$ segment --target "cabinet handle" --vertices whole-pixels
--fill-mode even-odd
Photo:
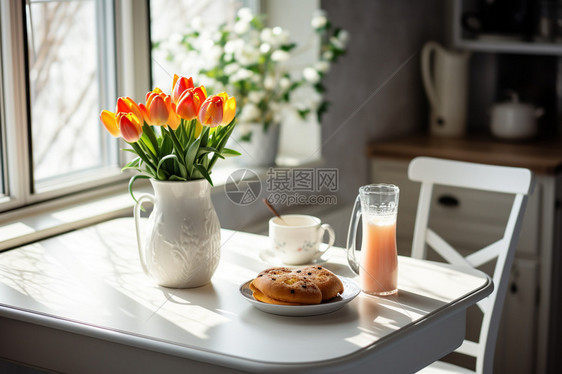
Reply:
[[[451,195],[443,195],[438,198],[438,203],[446,207],[456,207],[460,205],[460,204],[459,200],[455,197]]]

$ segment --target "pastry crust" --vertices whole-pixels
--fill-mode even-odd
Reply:
[[[317,304],[335,297],[344,290],[343,285],[339,278],[330,271],[320,266],[309,266],[292,270],[284,267],[270,268],[259,273],[257,277],[251,282],[250,287],[256,300],[272,304],[291,305],[310,305]]]
[[[301,269],[294,270],[297,272],[300,270],[303,275],[309,279],[318,286],[322,293],[322,301],[326,301],[335,298],[339,294],[343,293],[344,289],[343,283],[341,281],[335,274],[321,266],[308,266]]]
[[[284,302],[303,304],[319,304],[322,300],[322,292],[313,282],[298,274],[293,272],[275,271],[275,269],[269,269],[259,274],[252,283],[259,291],[270,298]]]

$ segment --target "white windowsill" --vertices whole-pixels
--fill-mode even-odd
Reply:
[[[104,191],[93,196],[78,196],[25,207],[11,212],[3,213],[0,222],[0,251],[18,247],[39,240],[90,225],[114,218],[132,215],[134,202],[127,189],[127,183],[122,183],[108,188]],[[224,186],[233,180],[228,178],[233,172],[244,167],[234,163],[230,163],[224,166],[216,167],[213,171],[213,179],[214,185],[213,194],[224,193]],[[135,182],[134,190],[135,196],[145,193],[153,193],[152,189],[148,181],[140,179]],[[269,168],[250,168],[261,178],[265,178]],[[297,165],[301,167],[317,167],[322,165],[322,160],[311,163]]]

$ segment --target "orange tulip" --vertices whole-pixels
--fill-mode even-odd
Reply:
[[[186,120],[191,120],[197,118],[200,108],[202,104],[205,100],[207,96],[205,88],[202,86],[195,88],[189,88],[183,91],[177,102],[176,107],[177,114],[182,118]]]
[[[119,128],[123,139],[130,143],[133,143],[138,141],[142,135],[142,126],[137,116],[132,113],[127,113],[121,112],[116,115],[116,120],[119,125]]]
[[[121,97],[117,99],[116,109],[116,113],[122,112],[127,113],[131,112],[132,113],[136,115],[140,122],[141,120],[142,122],[142,115],[138,105],[129,97]]]
[[[107,110],[103,110],[100,115],[100,119],[106,129],[111,135],[115,137],[119,137],[121,133],[120,132],[115,113],[111,112]]]
[[[172,87],[172,99],[174,103],[178,103],[180,97],[185,90],[188,89],[194,88],[193,80],[190,76],[189,78],[183,77],[179,77],[178,75],[174,74],[173,82]]]
[[[181,122],[181,118],[177,115],[176,110],[176,104],[173,103],[171,104],[172,110],[169,111],[168,125],[172,130],[176,130],[179,126]]]
[[[234,119],[236,108],[236,102],[234,97],[230,97],[225,93],[221,93],[219,94],[208,97],[201,106],[199,113],[199,119],[202,124],[207,126],[214,127],[221,125],[222,126],[229,124]]]
[[[146,98],[146,105],[140,104],[139,107],[143,118],[149,125],[162,126],[169,125],[173,130],[179,126],[179,119],[178,119],[171,101],[171,96],[163,93],[159,88],[156,88],[152,91],[147,93]]]

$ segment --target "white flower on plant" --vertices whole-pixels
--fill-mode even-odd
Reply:
[[[211,45],[210,48],[207,49],[205,55],[204,53],[205,58],[203,59],[207,68],[213,68],[219,64],[220,58],[223,53],[223,49],[219,46],[215,45]]]
[[[271,55],[271,59],[276,62],[282,62],[286,61],[290,59],[290,55],[288,52],[281,50],[275,50]]]
[[[262,91],[250,91],[248,94],[248,100],[253,103],[257,104],[258,103],[265,97],[265,93]]]
[[[244,80],[251,78],[254,74],[253,72],[247,69],[241,68],[231,75],[230,80],[232,82],[236,82]]]
[[[234,53],[235,59],[242,65],[251,65],[257,63],[259,59],[260,55],[259,50],[253,46],[242,43],[242,48],[237,49]]]
[[[242,20],[236,21],[233,28],[234,32],[240,35],[246,33],[250,28],[250,24],[248,21],[240,19]]]
[[[298,87],[290,93],[289,100],[290,105],[300,110],[306,110],[315,111],[318,107],[322,100],[322,96],[313,86],[309,84],[305,84]]]
[[[279,87],[284,91],[288,89],[290,87],[291,83],[290,79],[289,79],[286,77],[282,77],[279,81]]]
[[[275,88],[277,81],[273,75],[269,74],[270,75],[265,76],[263,83],[264,88],[267,90],[272,90]]]
[[[264,28],[260,33],[260,38],[262,42],[270,44],[272,48],[276,48],[283,44],[287,43],[289,39],[289,35],[288,32],[279,27],[272,28]]]
[[[261,44],[259,48],[260,52],[264,54],[268,53],[271,49],[271,45],[268,43],[261,43]]]
[[[191,19],[190,26],[193,30],[199,30],[203,28],[203,22],[201,18],[202,17],[195,17]]]
[[[322,53],[322,57],[324,60],[331,61],[333,60],[334,56],[333,52],[329,50],[326,51]]]
[[[230,63],[224,67],[224,73],[229,76],[233,74],[240,69],[240,66],[236,63]]]
[[[272,29],[272,33],[274,37],[279,44],[284,44],[288,42],[289,40],[289,35],[288,31],[284,30],[280,27],[277,26]]]
[[[311,26],[315,29],[319,29],[327,25],[327,18],[323,15],[317,15],[313,17],[311,21]]]
[[[230,54],[235,54],[235,53],[238,49],[242,48],[244,44],[243,40],[239,39],[233,39],[235,40],[230,40],[225,43],[224,48],[225,53]]]
[[[313,84],[315,84],[319,82],[321,78],[321,77],[317,70],[311,67],[306,67],[308,68],[303,69],[303,76],[305,80]]]
[[[271,28],[265,27],[267,28],[263,28],[260,33],[260,40],[265,43],[271,44],[273,37],[273,36]]]
[[[330,64],[328,61],[322,60],[321,61],[317,61],[314,66],[315,69],[321,73],[325,74],[326,73],[328,72],[330,68]]]
[[[346,46],[349,40],[349,32],[346,30],[340,30],[338,34],[338,37],[343,44]]]
[[[349,37],[349,33],[345,30],[341,30],[337,35],[338,36],[333,36],[329,39],[331,44],[338,49],[343,50],[345,50]]]
[[[254,103],[250,102],[247,102],[243,107],[241,111],[240,110],[239,121],[242,122],[246,123],[253,122],[259,120],[260,116],[261,116],[261,112],[258,107]]]
[[[237,14],[241,21],[242,20],[243,20],[247,22],[250,22],[253,18],[254,17],[251,9],[246,7],[243,7],[238,10]]]

